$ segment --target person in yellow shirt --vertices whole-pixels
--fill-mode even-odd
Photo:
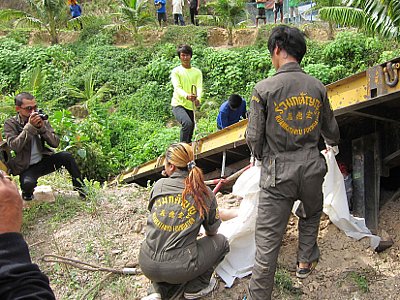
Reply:
[[[191,143],[195,124],[194,115],[194,111],[198,106],[199,108],[202,95],[203,85],[203,79],[202,72],[197,68],[191,66],[191,62],[193,51],[189,45],[179,45],[177,51],[178,56],[180,59],[181,65],[173,69],[171,73],[171,79],[174,89],[173,96],[171,102],[172,110],[175,117],[182,127],[180,134],[180,142]]]

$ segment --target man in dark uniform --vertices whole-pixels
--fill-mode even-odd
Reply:
[[[256,258],[252,277],[250,281],[248,299],[266,300],[271,299],[277,260],[282,240],[294,201],[298,199],[302,201],[306,216],[298,221],[299,239],[296,277],[306,278],[314,268],[319,258],[319,249],[317,243],[317,237],[323,204],[322,185],[324,176],[327,170],[325,160],[317,148],[321,134],[329,148],[339,144],[339,130],[330,105],[324,85],[318,80],[304,73],[299,65],[306,51],[306,42],[303,34],[297,28],[281,25],[272,30],[268,45],[274,67],[278,71],[275,75],[256,84],[251,98],[249,119],[246,138],[255,158],[262,161],[262,167],[260,184],[261,188],[256,226]]]

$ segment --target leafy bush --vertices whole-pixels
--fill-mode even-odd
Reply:
[[[269,58],[269,53],[265,49],[258,50],[250,48],[245,48],[234,50],[216,50],[208,48],[202,52],[203,59],[200,67],[204,74],[205,90],[206,96],[211,98],[218,97],[222,100],[233,93],[245,94],[247,91],[247,82],[256,82],[266,77],[271,65]]]
[[[77,159],[84,175],[90,180],[105,181],[110,174],[118,174],[121,168],[135,166],[163,154],[168,145],[179,140],[179,126],[170,126],[173,119],[170,104],[173,90],[170,81],[170,70],[181,63],[175,52],[178,44],[187,43],[193,46],[192,65],[202,70],[204,78],[204,97],[201,108],[196,112],[197,124],[196,136],[200,138],[216,130],[216,118],[220,104],[232,93],[238,93],[248,100],[255,84],[262,79],[273,75],[275,71],[271,64],[270,55],[265,43],[273,25],[262,26],[259,30],[256,46],[218,50],[206,47],[207,28],[194,26],[170,26],[163,36],[162,41],[153,47],[118,48],[110,45],[112,38],[111,33],[102,31],[105,20],[99,19],[92,24],[84,26],[80,41],[70,45],[45,47],[39,46],[27,47],[23,32],[13,32],[6,37],[0,38],[0,88],[3,94],[12,94],[27,88],[33,90],[40,106],[49,113],[53,126],[62,138],[60,149],[71,151]],[[330,42],[307,41],[308,51],[302,62],[305,72],[315,76],[326,84],[338,80],[376,63],[386,61],[400,55],[396,45],[358,34],[344,32],[337,35],[337,39]],[[94,92],[107,83],[112,90],[103,100],[90,103],[90,116],[77,122],[66,109],[78,101],[68,95],[68,85],[83,91],[87,74],[91,74],[95,80]],[[15,113],[12,97],[8,97],[2,102],[0,121]]]
[[[198,45],[207,46],[207,27],[201,26],[169,26],[167,31],[161,38],[159,44],[171,43],[177,45],[181,44]]]
[[[323,52],[324,58],[321,62],[331,66],[339,65],[340,64],[348,67],[351,73],[355,73],[364,70],[370,66],[374,65],[378,59],[380,54],[383,50],[383,44],[376,38],[365,37],[364,35],[345,31],[347,32],[342,32],[337,35],[334,41],[326,45]]]
[[[83,177],[90,179],[96,180],[101,182],[107,179],[110,174],[116,173],[120,166],[117,159],[118,155],[112,148],[110,139],[111,131],[108,124],[108,120],[95,114],[91,115],[87,118],[79,122],[75,122],[74,119],[69,111],[64,110],[55,112],[49,116],[52,125],[61,138],[60,149],[70,151],[76,159],[82,173]]]
[[[104,30],[105,25],[109,24],[109,22],[106,18],[102,17],[92,17],[90,21],[85,23],[81,32],[79,36],[79,41],[85,43],[83,44],[100,46],[105,45],[111,45],[113,42],[113,36],[111,31]]]
[[[28,44],[30,35],[30,31],[24,30],[12,30],[7,34],[7,38],[8,38],[12,39],[21,44],[26,45]]]
[[[400,57],[400,49],[394,49],[396,50],[384,51],[379,55],[378,63],[383,63],[391,60],[397,57]]]
[[[308,74],[313,76],[319,79],[320,80],[325,84],[329,83],[330,81],[331,74],[330,71],[330,67],[324,64],[310,64],[304,67],[304,71]]]
[[[120,116],[113,118],[112,122],[114,130],[111,137],[112,146],[121,153],[122,162],[124,167],[132,167],[155,158],[164,153],[168,145],[179,140],[179,127],[175,127],[167,128],[163,123],[156,121],[140,121],[124,116]]]
[[[172,116],[170,103],[172,95],[172,85],[166,86],[160,85],[154,81],[146,83],[134,93],[131,97],[127,98],[122,101],[119,101],[118,105],[121,112],[138,120],[159,120],[164,122]]]

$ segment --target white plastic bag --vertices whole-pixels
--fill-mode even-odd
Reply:
[[[379,245],[380,237],[372,234],[365,224],[365,219],[352,216],[349,211],[347,198],[343,176],[341,173],[336,161],[334,153],[332,150],[325,150],[321,152],[324,156],[326,160],[328,168],[328,171],[325,177],[323,185],[324,203],[323,211],[328,215],[330,220],[340,229],[344,231],[347,236],[354,238],[358,240],[365,237],[370,237],[370,246],[374,249]]]
[[[260,188],[259,184],[261,172],[261,166],[253,166],[242,174],[237,180],[233,187],[232,193],[243,198],[240,205],[237,217],[222,223],[218,232],[226,236],[230,244],[230,251],[216,269],[217,274],[223,279],[227,287],[231,287],[235,279],[244,277],[250,274],[254,264],[255,254],[255,225],[257,214],[258,201]]]

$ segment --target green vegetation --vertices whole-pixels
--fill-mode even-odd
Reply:
[[[125,29],[126,30],[132,30],[137,35],[139,27],[149,23],[154,23],[155,20],[149,8],[149,0],[118,0],[119,5],[118,12],[113,14],[117,20],[108,25],[109,28],[113,28],[117,30]]]
[[[338,286],[347,285],[351,285],[356,287],[360,292],[364,293],[368,293],[369,291],[369,283],[368,278],[371,274],[368,273],[374,273],[376,272],[372,269],[365,269],[361,270],[355,271],[350,271],[344,274],[343,278],[342,279],[338,281]]]
[[[71,44],[46,46],[28,45],[27,30],[10,30],[8,35],[0,39],[0,87],[3,97],[1,102],[0,123],[14,113],[13,95],[21,91],[30,91],[36,96],[39,106],[49,114],[51,123],[62,138],[60,149],[71,151],[77,159],[84,176],[89,180],[102,182],[124,169],[130,168],[161,155],[169,144],[179,139],[179,127],[172,115],[170,104],[172,89],[169,77],[172,69],[180,63],[175,51],[178,43],[190,43],[194,48],[193,65],[201,69],[204,75],[205,98],[196,116],[198,124],[197,139],[217,130],[215,118],[220,104],[232,93],[238,93],[248,99],[256,82],[274,74],[266,44],[266,39],[272,26],[263,26],[259,31],[255,45],[241,48],[215,49],[207,46],[207,26],[169,26],[160,40],[151,47],[137,46],[122,48],[114,46],[112,32],[103,30],[109,20],[101,16],[85,25],[77,41]],[[370,66],[399,55],[398,48],[393,41],[384,41],[353,32],[342,32],[337,34],[335,39],[328,42],[308,41],[308,53],[302,63],[305,70],[327,84],[363,70]],[[240,14],[240,6],[238,1],[236,11],[229,14],[230,18]],[[76,107],[83,111],[83,115],[75,114]],[[139,5],[132,2],[126,4]]]
[[[360,29],[372,36],[378,34],[382,37],[387,38],[392,38],[400,40],[400,2],[396,0],[378,1],[380,0],[353,0],[347,2],[347,6],[324,7],[320,11],[320,17],[325,20],[345,26],[352,26]]]
[[[5,9],[0,11],[0,20],[5,21],[13,20],[16,27],[32,27],[46,30],[50,34],[52,44],[57,44],[59,40],[59,33],[62,27],[66,27],[67,17],[65,13],[66,6],[64,0],[49,0],[45,1],[25,0],[26,4],[30,8],[26,10]]]
[[[279,267],[278,267],[276,271],[274,279],[275,283],[276,288],[277,287],[281,294],[292,295],[295,299],[300,298],[301,293],[301,289],[297,287],[295,287],[291,276],[289,272],[283,268]]]

